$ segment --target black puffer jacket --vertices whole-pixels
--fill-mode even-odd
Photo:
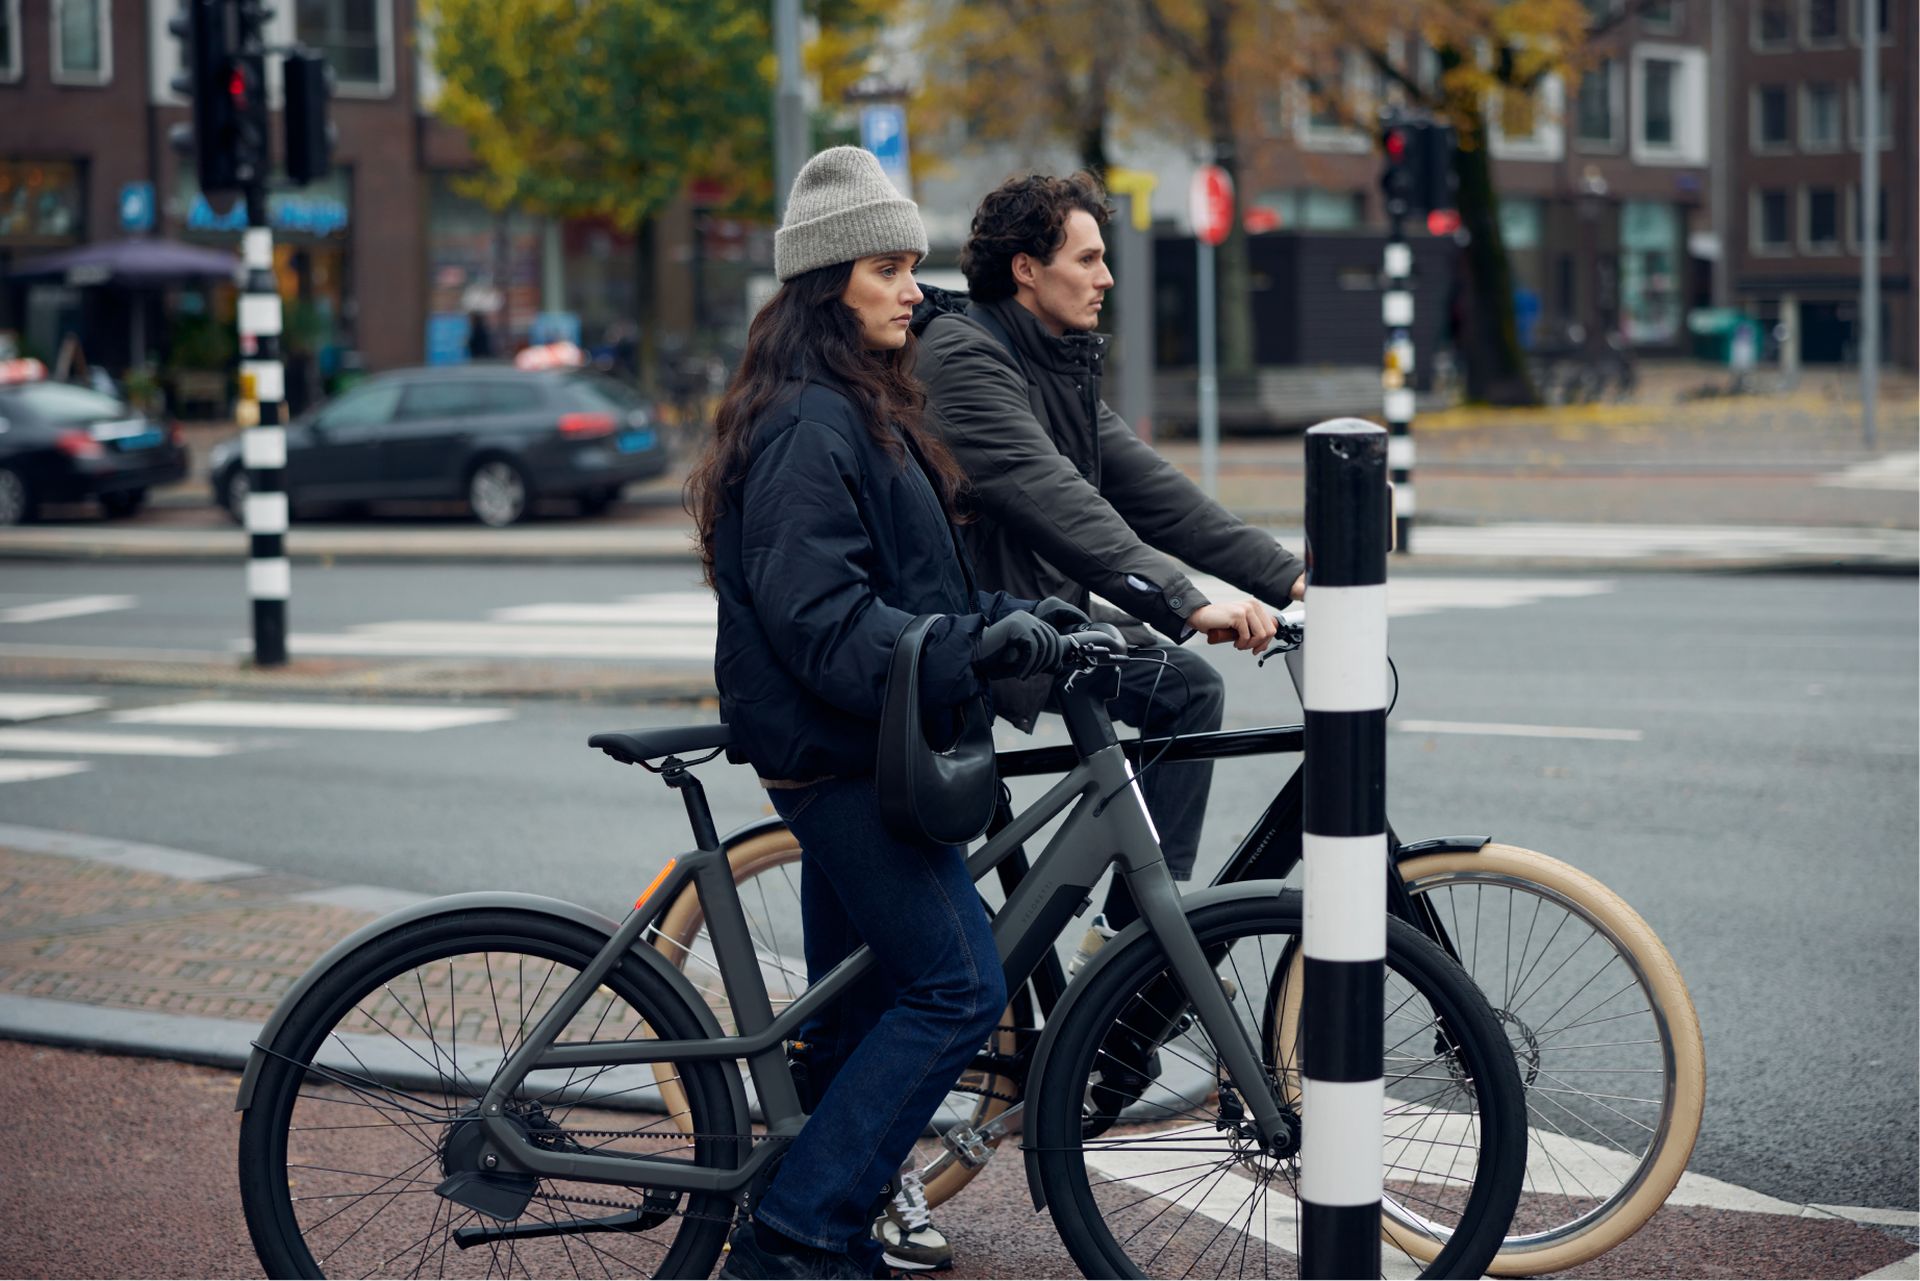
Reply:
[[[931,717],[985,691],[971,664],[983,626],[1028,603],[976,592],[965,556],[928,477],[911,452],[896,460],[872,436],[845,390],[827,379],[794,382],[794,395],[755,425],[748,474],[734,488],[712,531],[720,618],[715,668],[723,718],[733,729],[733,759],[748,761],[764,779],[797,781],[872,773],[876,756],[876,735],[894,643],[912,617],[933,612],[952,615],[931,633],[921,664],[921,702]]]

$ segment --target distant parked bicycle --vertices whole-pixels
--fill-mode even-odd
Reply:
[[[251,1237],[268,1275],[709,1275],[733,1218],[753,1201],[806,1121],[784,1046],[808,1017],[843,995],[875,962],[863,947],[775,1014],[738,890],[693,767],[727,747],[726,725],[597,734],[589,742],[622,762],[646,765],[682,794],[699,848],[662,868],[622,925],[553,899],[498,893],[458,895],[398,912],[337,946],[291,991],[259,1036],[241,1084],[240,1187]],[[1299,1251],[1302,1112],[1295,1036],[1271,1016],[1289,1007],[1301,925],[1299,896],[1268,880],[1179,895],[1104,707],[1127,648],[1113,632],[1072,634],[1057,691],[1071,738],[1065,777],[969,857],[975,879],[1015,858],[1024,873],[992,928],[1011,985],[1021,985],[1053,954],[1052,941],[1109,866],[1124,877],[1142,913],[1061,994],[1047,1027],[1025,1047],[1026,1152],[1033,1191],[1088,1277],[1294,1275]],[[1389,1266],[1432,1276],[1477,1276],[1495,1255],[1520,1191],[1526,1136],[1519,1068],[1495,1013],[1455,961],[1411,925],[1388,922],[1384,1125],[1397,1250]],[[730,1036],[680,971],[645,939],[685,890],[698,895],[709,956],[729,995]],[[1056,817],[1063,824],[1029,869],[1019,845]],[[737,1060],[746,1059],[764,1131],[756,1129]],[[647,1102],[670,1115],[634,1115]]]
[[[1616,331],[1609,331],[1597,342],[1591,341],[1583,325],[1568,324],[1558,338],[1536,346],[1529,363],[1535,388],[1545,403],[1555,405],[1584,404],[1610,400],[1627,400],[1637,388],[1637,367],[1625,338]]]
[[[1513,1046],[1527,1092],[1530,1135],[1527,1172],[1519,1214],[1489,1271],[1496,1275],[1531,1275],[1575,1267],[1628,1240],[1665,1201],[1690,1159],[1704,1110],[1705,1062],[1701,1027],[1680,972],[1659,938],[1630,906],[1594,877],[1544,854],[1474,836],[1401,843],[1389,827],[1389,913],[1417,928],[1463,964],[1492,1004]],[[1036,1041],[1060,1005],[1065,975],[1050,955],[1014,994],[1004,1025],[949,1101],[942,1153],[920,1170],[929,1204],[936,1206],[962,1189],[1020,1125]],[[724,842],[763,968],[780,1004],[806,984],[797,935],[800,847],[778,818],[737,829]],[[1212,882],[1217,887],[1289,876],[1301,860],[1301,773],[1292,774]],[[1303,729],[1287,726],[1124,742],[1130,758],[1161,763],[1302,751]],[[689,974],[724,1023],[731,1019],[697,896],[685,892],[662,914],[654,944]],[[1406,1254],[1427,1259],[1443,1234],[1403,1201],[1388,1204],[1383,1231]],[[1002,778],[1056,775],[1075,765],[1071,749],[1047,746],[999,754]],[[1265,1017],[1271,1033],[1290,1046],[1296,1033],[1299,984],[1290,977]],[[1287,624],[1280,635],[1297,688],[1303,627]],[[1001,886],[1011,896],[1026,865],[1018,854],[999,864]],[[1013,818],[1004,806],[989,834],[1006,831]]]

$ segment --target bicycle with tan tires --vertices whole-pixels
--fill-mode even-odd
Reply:
[[[1489,1273],[1509,1277],[1573,1268],[1628,1240],[1664,1202],[1686,1167],[1697,1137],[1704,1104],[1704,1048],[1699,1022],[1680,972],[1661,940],[1633,908],[1596,878],[1546,854],[1472,835],[1403,843],[1389,827],[1389,913],[1413,924],[1460,962],[1487,996],[1509,1037],[1526,1087],[1529,1121],[1528,1163],[1519,1209]],[[1068,976],[1051,956],[1013,996],[1006,1017],[936,1119],[942,1149],[919,1170],[930,1206],[959,1193],[1022,1123],[1026,1065],[1039,1030],[1060,1001]],[[723,841],[775,1005],[807,986],[799,932],[800,847],[782,822],[771,818],[743,826]],[[1301,773],[1296,768],[1214,879],[1214,885],[1287,877],[1301,860]],[[1298,724],[1123,743],[1138,766],[1302,751],[1304,730]],[[652,942],[700,988],[724,1024],[729,1020],[696,897],[685,893],[663,912]],[[1265,1034],[1284,1060],[1298,1035],[1301,960],[1292,955],[1267,1015]],[[1385,1238],[1414,1257],[1430,1257],[1446,1232],[1402,1202],[1389,1201],[1382,1220]],[[1061,774],[1075,764],[1070,747],[1038,747],[1000,753],[1000,774],[1006,779]],[[1280,640],[1297,683],[1301,627],[1283,623]],[[998,866],[1002,890],[1011,894],[1027,867],[1018,853]],[[989,838],[1011,819],[1005,795]]]

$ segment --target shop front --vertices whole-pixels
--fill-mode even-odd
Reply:
[[[52,367],[67,335],[83,338],[86,323],[84,291],[61,281],[10,283],[6,276],[18,262],[80,243],[85,239],[85,166],[73,161],[0,160],[0,350],[11,348],[16,354],[36,356]]]

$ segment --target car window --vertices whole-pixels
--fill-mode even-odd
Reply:
[[[401,417],[409,419],[490,417],[530,412],[540,407],[541,397],[538,388],[529,382],[517,380],[490,379],[470,382],[434,382],[417,384],[408,388],[402,404]]]
[[[346,393],[322,411],[315,421],[319,427],[333,430],[384,425],[393,418],[403,389],[397,381],[358,386]]]
[[[129,417],[132,413],[130,408],[112,397],[85,388],[59,383],[44,382],[24,385],[17,388],[13,396],[37,417],[54,426],[72,426]]]
[[[566,380],[563,386],[563,399],[569,409],[626,412],[647,407],[646,402],[636,391],[612,379],[597,375],[579,375]]]

